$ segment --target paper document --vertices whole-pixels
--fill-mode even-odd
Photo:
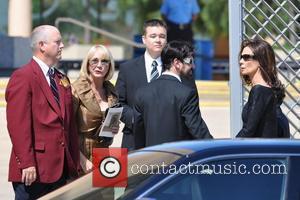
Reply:
[[[117,126],[121,117],[123,109],[123,107],[118,107],[120,108],[109,108],[107,115],[104,121],[100,131],[99,136],[110,137],[114,137],[114,133],[113,135],[112,130],[111,128],[114,126]]]

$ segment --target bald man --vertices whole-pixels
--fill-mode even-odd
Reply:
[[[71,177],[76,177],[81,169],[79,163],[78,137],[72,116],[72,99],[70,83],[68,78],[54,68],[61,58],[62,50],[64,46],[59,30],[56,27],[48,25],[42,25],[34,29],[31,35],[31,44],[33,56],[29,63],[21,67],[13,73],[10,79],[6,90],[7,112],[7,125],[12,144],[12,148],[9,166],[9,181],[11,181],[15,192],[15,199],[35,199],[65,184],[67,179]]]

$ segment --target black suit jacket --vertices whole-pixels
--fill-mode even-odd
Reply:
[[[133,128],[134,115],[133,117],[133,109],[135,98],[136,91],[141,87],[148,85],[146,72],[144,55],[133,59],[121,64],[119,70],[119,72],[116,84],[116,89],[118,93],[119,97],[119,101],[123,107],[123,112],[121,120],[125,125],[123,132],[122,147],[127,148],[131,151],[134,147]],[[193,78],[188,79],[186,78],[182,78],[183,84],[187,85],[197,92],[197,89]]]
[[[168,75],[162,75],[156,80],[144,87],[139,89],[136,94],[136,101],[134,107],[134,113],[135,117],[134,130],[135,145],[136,149],[144,147],[173,141],[184,140],[197,139],[212,138],[207,127],[207,126],[201,116],[199,106],[198,95],[192,88],[183,84],[175,77]]]
[[[145,65],[144,55],[136,58],[128,61],[120,65],[119,72],[116,84],[116,89],[118,93],[119,97],[119,101],[123,107],[123,112],[121,120],[125,125],[123,130],[123,134],[122,147],[127,148],[131,151],[134,147],[134,141],[132,133],[133,120],[134,120],[133,112],[134,98],[136,92],[139,87],[147,85],[147,81]]]

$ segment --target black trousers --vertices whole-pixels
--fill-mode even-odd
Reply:
[[[167,26],[167,38],[168,42],[175,40],[184,41],[189,42],[192,46],[193,44],[193,38],[192,23],[184,24],[176,24],[167,20],[166,22]]]
[[[21,182],[12,182],[13,187],[15,194],[15,200],[32,200],[37,199],[42,196],[55,190],[61,187],[67,183],[68,175],[68,169],[66,159],[64,161],[64,167],[63,172],[61,176],[56,182],[52,183],[43,183],[35,182],[30,185],[31,186],[25,186],[25,184]]]
[[[15,200],[31,200],[36,199],[60,187],[66,184],[66,178],[64,174],[63,174],[61,178],[57,181],[53,183],[41,183],[35,182],[33,183],[29,186],[25,186],[25,184],[21,182],[14,182],[12,183],[15,194]]]
[[[122,146],[121,144],[122,148],[127,148],[129,152],[130,151],[135,150],[135,143],[133,134],[131,130],[128,130],[128,129],[126,126],[123,131]]]

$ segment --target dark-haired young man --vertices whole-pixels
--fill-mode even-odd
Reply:
[[[142,87],[136,92],[136,96],[134,108],[134,129],[135,148],[137,149],[162,143],[182,140],[201,139],[212,138],[206,124],[201,116],[197,92],[192,88],[182,83],[182,77],[191,75],[194,66],[193,59],[193,49],[191,45],[185,42],[173,41],[166,45],[161,54],[164,71],[160,77],[146,86]]]
[[[136,92],[139,87],[146,85],[153,79],[155,79],[161,74],[162,70],[160,54],[166,44],[167,38],[166,24],[162,21],[157,19],[152,19],[145,22],[143,28],[143,33],[142,40],[146,47],[145,53],[141,56],[128,61],[120,65],[118,78],[116,84],[116,88],[119,95],[119,101],[123,107],[123,114],[121,120],[125,125],[123,132],[122,147],[127,148],[130,150],[134,150],[134,142],[132,129],[133,127],[133,122],[134,118],[133,113],[134,97]]]
[[[154,19],[146,20],[143,27],[143,33],[142,40],[146,47],[145,53],[141,56],[128,61],[120,65],[119,73],[118,78],[116,84],[116,88],[119,95],[119,101],[123,107],[123,112],[121,120],[125,125],[123,132],[122,147],[130,150],[134,150],[133,126],[134,120],[133,111],[135,92],[141,87],[146,85],[152,81],[156,79],[161,75],[162,71],[161,53],[167,42],[167,29],[166,25],[162,20]],[[191,75],[187,77],[183,77],[183,83],[194,89],[197,93],[197,90],[194,79]]]

